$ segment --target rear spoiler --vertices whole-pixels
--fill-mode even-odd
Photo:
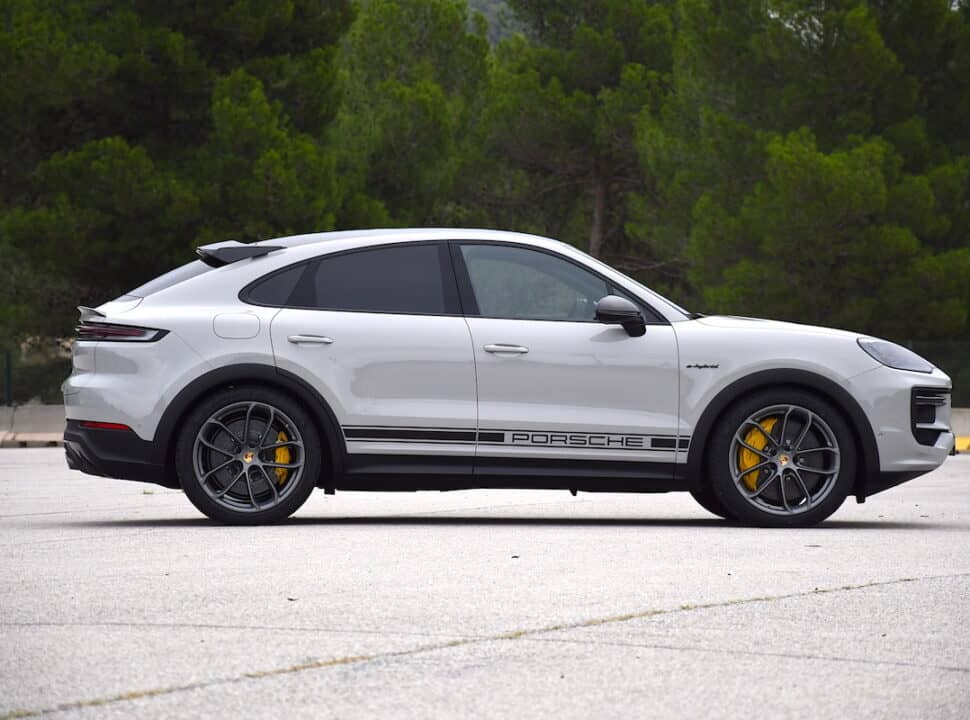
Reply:
[[[77,306],[80,316],[81,323],[106,317],[105,313],[93,308],[85,306]]]
[[[218,268],[242,260],[263,256],[277,250],[283,250],[284,246],[275,246],[247,244],[236,241],[227,241],[198,247],[196,251],[202,261],[211,267]]]

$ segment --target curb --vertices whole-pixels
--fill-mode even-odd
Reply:
[[[63,445],[64,409],[59,405],[22,405],[24,406],[0,407],[0,448],[57,447]]]
[[[955,440],[955,448],[958,453],[970,452],[970,436],[957,436]]]

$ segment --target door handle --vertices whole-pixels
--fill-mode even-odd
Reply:
[[[504,344],[501,343],[497,344],[486,344],[483,348],[486,352],[494,354],[524,354],[529,352],[529,348],[520,345]]]
[[[288,342],[295,344],[319,344],[328,345],[334,342],[332,338],[324,336],[314,335],[305,335],[300,334],[296,335],[291,335],[287,337]]]

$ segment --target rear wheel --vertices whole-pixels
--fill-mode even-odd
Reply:
[[[181,431],[176,449],[176,465],[181,484],[187,496],[198,509],[214,520],[234,524],[259,524],[276,522],[289,516],[305,502],[315,485],[321,466],[322,447],[315,426],[301,406],[286,395],[271,389],[255,387],[239,387],[219,391],[201,403],[188,417]]]
[[[803,390],[779,388],[755,394],[739,402],[722,417],[713,437],[708,460],[711,487],[714,496],[729,513],[744,523],[775,527],[809,526],[819,523],[837,510],[851,490],[856,464],[856,449],[851,430],[838,411],[827,402]]]

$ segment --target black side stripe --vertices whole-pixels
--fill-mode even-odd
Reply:
[[[459,442],[476,442],[476,431],[470,430],[424,429],[400,428],[371,428],[355,427],[353,428],[344,428],[344,436],[349,440],[386,441],[436,441]]]
[[[473,443],[522,447],[551,447],[604,449],[638,451],[666,451],[679,449],[684,450],[689,447],[690,438],[670,436],[654,436],[624,433],[592,433],[561,431],[515,430],[486,430],[394,427],[346,427],[342,429],[347,440],[365,442],[425,443],[434,444],[464,444]]]

